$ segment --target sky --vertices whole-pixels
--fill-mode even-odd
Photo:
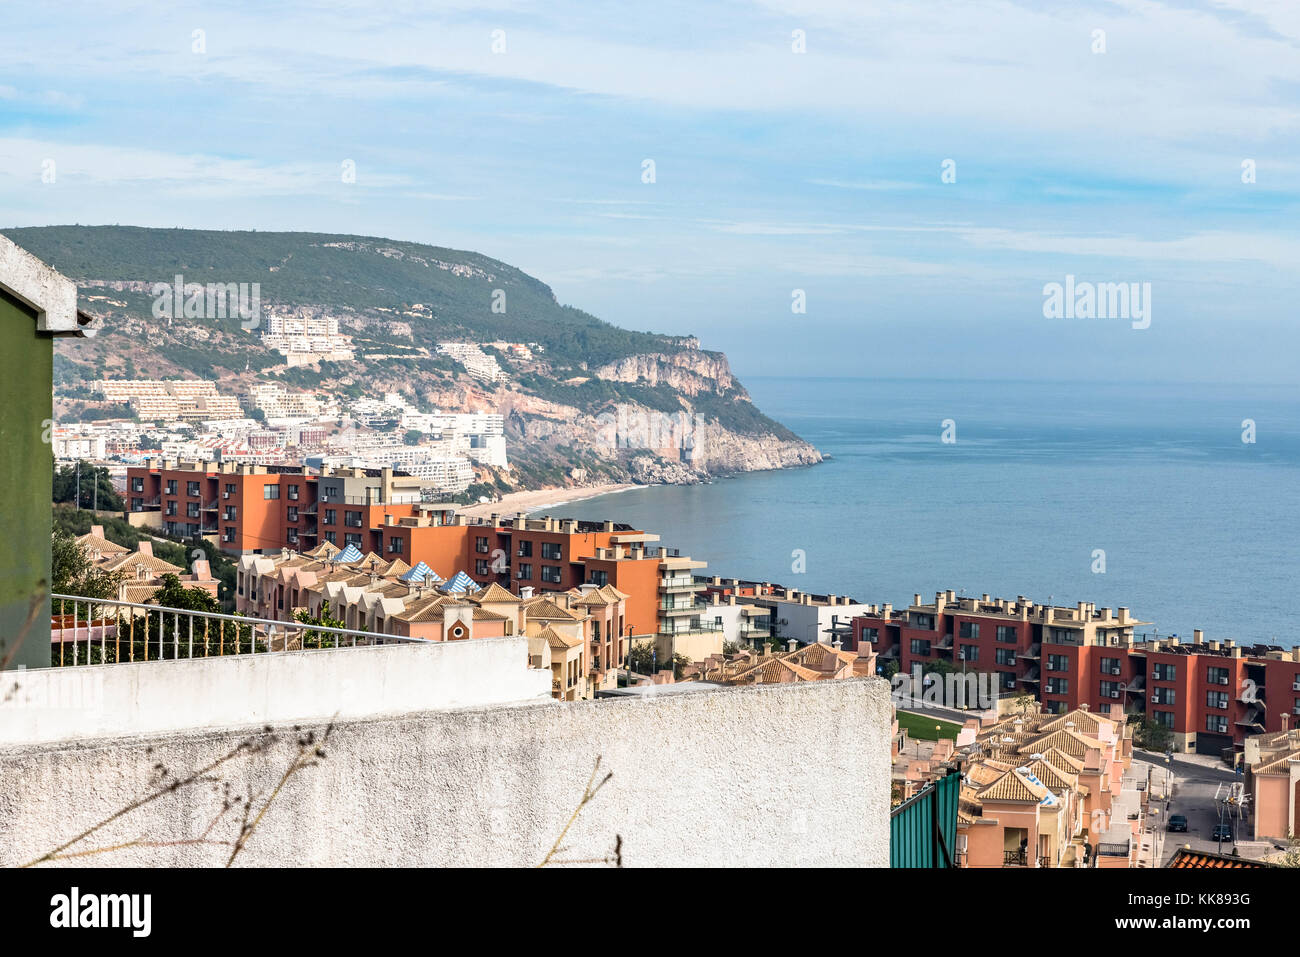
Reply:
[[[1293,0],[932,2],[774,0],[631,3],[576,0],[425,3],[7,3],[0,45],[0,227],[75,223],[356,233],[475,250],[516,265],[551,285],[560,299],[625,327],[698,336],[744,374],[1297,384],[1300,176],[1300,4]],[[1150,320],[1045,316],[1045,286],[1136,282]]]

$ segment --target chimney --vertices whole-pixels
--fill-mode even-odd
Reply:
[[[1121,606],[1117,609],[1118,623],[1121,625],[1125,625],[1129,623],[1129,608]]]
[[[147,540],[141,539],[137,545],[137,554],[153,557],[153,553],[152,542]]]
[[[92,525],[90,531],[91,535],[101,538],[105,538],[104,529],[102,525]]]
[[[884,603],[882,607],[881,616],[884,619],[888,620],[892,615],[892,603]]]
[[[798,649],[798,641],[792,638],[787,641],[787,650],[792,653]]]
[[[1198,628],[1193,630],[1193,639],[1194,643],[1200,645],[1203,641],[1203,630]]]
[[[519,590],[519,597],[523,600],[527,600],[533,598],[534,594],[534,586],[522,586]]]
[[[195,559],[192,564],[192,572],[195,581],[207,581],[211,579],[210,564],[207,559]]]
[[[913,606],[920,606],[921,602],[921,595],[918,593],[914,593],[913,598]],[[936,593],[936,600],[937,602],[939,597]]]

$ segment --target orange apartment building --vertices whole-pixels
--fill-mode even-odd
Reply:
[[[1300,648],[1237,645],[1233,640],[1207,641],[1198,629],[1189,643],[1176,637],[1140,639],[1136,629],[1152,624],[1134,618],[1124,606],[1114,610],[1085,602],[1063,607],[1038,604],[1019,595],[1016,600],[960,597],[951,591],[937,593],[933,603],[922,603],[920,594],[906,610],[894,610],[891,605],[874,606],[852,620],[848,649],[868,642],[877,650],[882,666],[911,674],[913,667],[941,661],[959,670],[993,674],[1002,693],[1032,693],[1045,711],[1060,713],[1086,706],[1097,712],[1116,704],[1171,729],[1175,750],[1214,754],[1240,745],[1249,734],[1283,729],[1284,716],[1300,716]]]

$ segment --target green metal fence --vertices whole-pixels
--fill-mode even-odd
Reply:
[[[897,868],[945,868],[958,866],[956,855],[956,825],[961,776],[954,772],[926,786],[916,795],[893,810],[890,819],[890,866]]]

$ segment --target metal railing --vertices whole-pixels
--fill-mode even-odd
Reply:
[[[52,667],[240,655],[420,642],[424,639],[312,624],[170,608],[163,606],[56,594],[52,596]]]

